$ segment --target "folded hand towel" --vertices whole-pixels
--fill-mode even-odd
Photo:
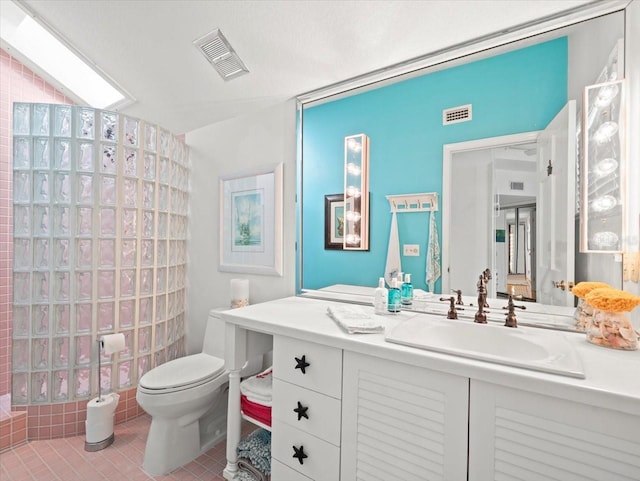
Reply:
[[[270,406],[272,397],[272,369],[270,366],[268,369],[256,375],[244,380],[240,384],[240,388],[241,394],[245,395],[250,401]]]
[[[356,306],[344,305],[338,306],[329,306],[327,310],[328,315],[333,319],[344,329],[350,334],[359,333],[375,333],[384,331],[384,326],[376,316]]]
[[[254,402],[248,399],[245,395],[241,395],[241,410],[245,415],[263,423],[268,426],[271,426],[272,408],[270,404],[268,406],[263,404]]]

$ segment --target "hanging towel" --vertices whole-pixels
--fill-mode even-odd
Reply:
[[[402,270],[401,266],[400,247],[396,213],[395,208],[392,213],[391,227],[390,232],[388,248],[385,271],[385,279],[388,285],[391,286],[391,280],[396,277]]]
[[[440,246],[439,246],[437,226],[435,216],[435,211],[430,212],[429,235],[426,260],[426,283],[431,293],[434,292],[435,283],[441,275],[441,269],[440,265],[441,261]]]
[[[328,306],[327,311],[328,315],[333,319],[344,329],[350,334],[359,333],[375,333],[384,331],[384,326],[374,314],[367,312],[357,306],[343,305],[338,306]]]

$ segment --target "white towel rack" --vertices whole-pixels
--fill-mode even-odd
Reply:
[[[397,195],[387,195],[386,197],[390,205],[391,212],[401,213],[410,212],[433,212],[438,211],[438,196],[436,192],[431,192],[429,193],[401,194]]]

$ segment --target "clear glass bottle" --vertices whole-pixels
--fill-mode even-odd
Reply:
[[[411,283],[411,273],[406,273],[404,279],[404,281],[401,287],[401,304],[409,307],[412,303],[413,297],[413,287]]]
[[[400,312],[401,300],[401,293],[398,287],[398,283],[396,278],[391,279],[391,285],[388,291],[388,304],[387,308],[388,312],[396,313]]]
[[[379,277],[379,284],[375,291],[374,296],[374,314],[387,314],[388,298],[388,291],[385,286],[385,282],[383,277]]]

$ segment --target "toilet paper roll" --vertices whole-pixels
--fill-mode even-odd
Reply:
[[[105,354],[109,355],[114,353],[119,352],[125,349],[125,337],[123,333],[115,333],[117,334],[104,335],[101,339],[104,351]]]
[[[230,283],[231,297],[231,307],[234,308],[243,307],[249,305],[249,279],[231,279]]]
[[[89,443],[97,443],[105,440],[113,434],[114,416],[120,396],[116,393],[111,393],[100,398],[93,398],[87,405],[87,417],[85,422],[86,434],[86,441]]]

